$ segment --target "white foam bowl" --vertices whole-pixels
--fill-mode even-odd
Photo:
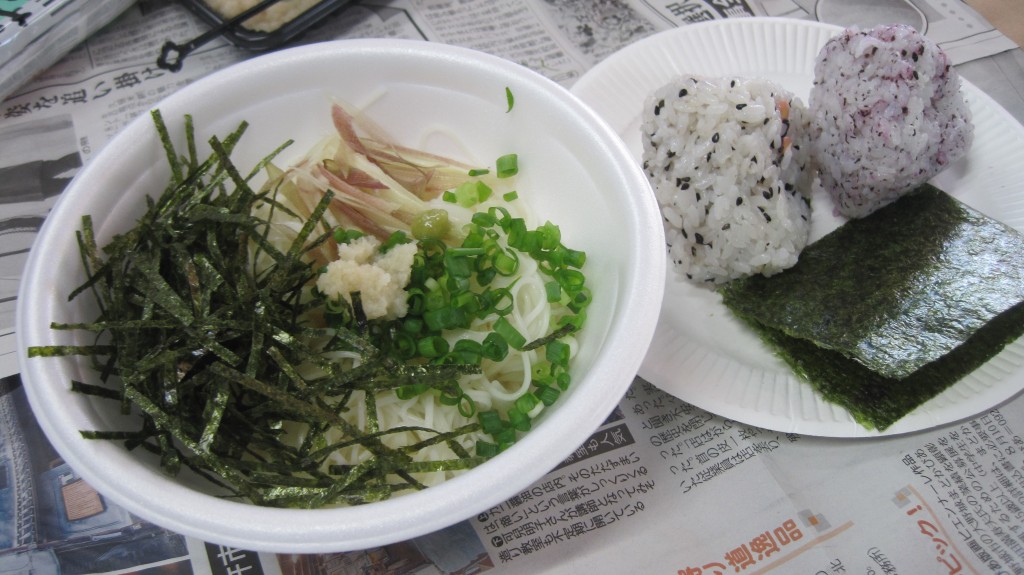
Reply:
[[[510,150],[519,153],[521,171],[516,188],[539,217],[560,225],[565,244],[588,253],[586,272],[594,293],[570,389],[521,441],[481,466],[440,485],[377,503],[352,507],[309,510],[270,508],[219,498],[205,481],[186,476],[168,477],[148,455],[127,451],[117,442],[83,439],[78,430],[123,428],[114,402],[98,400],[70,391],[70,380],[97,380],[84,361],[73,358],[26,358],[26,347],[88,342],[88,334],[50,330],[51,321],[92,320],[82,298],[67,302],[69,291],[84,279],[74,233],[83,214],[92,214],[100,243],[131,226],[143,208],[143,195],[159,195],[170,175],[148,113],[128,126],[73,180],[49,216],[31,252],[19,294],[17,328],[22,378],[34,412],[49,440],[73,469],[109,500],[158,525],[206,541],[258,551],[307,553],[361,549],[412,538],[462,521],[522,491],[565,458],[602,423],[630,385],[649,345],[661,303],[665,269],[662,225],[646,179],[619,138],[593,112],[562,87],[517,64],[474,51],[426,42],[383,40],[345,40],[295,48],[258,57],[201,79],[158,104],[177,141],[183,142],[180,118],[194,115],[198,141],[230,132],[242,119],[252,124],[232,158],[241,166],[250,166],[286,139],[293,138],[296,157],[332,129],[328,106],[336,97],[362,108],[398,141],[485,165]],[[506,86],[516,98],[512,112],[507,111]]]

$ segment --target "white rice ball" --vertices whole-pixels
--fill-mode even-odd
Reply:
[[[772,275],[795,264],[808,239],[810,224],[809,192],[814,170],[809,164],[808,117],[804,103],[781,87],[762,79],[689,77],[675,79],[648,96],[642,116],[643,165],[662,210],[670,258],[681,275],[695,284],[712,286],[754,274]]]
[[[970,111],[960,91],[960,79],[944,51],[913,28],[905,25],[883,25],[865,31],[849,28],[830,40],[820,51],[815,64],[815,77],[809,100],[809,107],[818,135],[814,143],[814,158],[819,167],[821,184],[832,196],[837,214],[853,218],[863,217],[919,186],[965,154],[974,136]]]

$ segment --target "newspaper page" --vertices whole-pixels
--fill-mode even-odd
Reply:
[[[155,65],[163,41],[185,42],[207,30],[192,14],[176,4],[143,0],[0,105],[0,403],[0,516],[0,573],[430,574],[507,573],[667,573],[689,575],[728,573],[1024,573],[1024,399],[1019,398],[970,420],[926,432],[884,439],[846,441],[785,434],[748,426],[705,412],[638,379],[605,423],[562,464],[517,496],[464,522],[413,540],[357,552],[313,555],[275,555],[225,547],[171,533],[122,511],[87,486],[48,444],[31,416],[17,372],[13,318],[20,273],[37,230],[66,184],[118,131],[167,95],[205,75],[253,55],[218,39],[189,54],[180,72],[171,73]],[[622,47],[661,30],[710,19],[759,15],[810,18],[839,23],[825,0],[449,0],[360,0],[332,15],[293,43],[364,37],[391,37],[443,42],[480,49],[526,65],[568,87],[598,61]],[[960,2],[901,0],[925,16],[928,32],[957,53],[961,65],[987,62],[1016,47]],[[1024,85],[1024,70],[1012,80]]]

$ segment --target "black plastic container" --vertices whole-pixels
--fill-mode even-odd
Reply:
[[[323,18],[350,2],[352,0],[322,0],[298,16],[274,30],[267,32],[252,30],[240,25],[229,28],[220,34],[237,47],[255,50],[265,50],[278,47],[299,35]],[[179,0],[200,18],[214,28],[224,25],[229,18],[223,17],[202,0]]]

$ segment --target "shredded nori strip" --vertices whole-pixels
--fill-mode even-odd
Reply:
[[[82,437],[123,441],[127,448],[140,448],[158,455],[165,472],[174,475],[184,466],[258,505],[304,507],[380,500],[399,490],[424,488],[411,473],[472,468],[487,458],[470,456],[455,440],[480,428],[477,422],[447,433],[418,428],[434,438],[401,449],[389,448],[381,440],[385,435],[413,429],[379,430],[373,394],[415,383],[442,389],[462,374],[479,371],[478,365],[406,365],[390,359],[364,335],[341,327],[326,330],[306,324],[309,311],[326,304],[310,285],[317,272],[306,253],[326,242],[332,232],[321,219],[332,197],[328,192],[304,224],[293,244],[283,253],[266,239],[268,223],[253,211],[261,202],[286,211],[273,197],[273,190],[256,191],[248,184],[285,146],[271,153],[245,176],[230,160],[231,151],[246,129],[245,123],[224,139],[211,138],[212,156],[198,160],[190,116],[186,118],[187,155],[179,158],[158,110],[152,116],[171,167],[171,183],[158,199],[147,198],[147,210],[131,230],[116,236],[101,249],[95,242],[91,219],[85,215],[78,240],[88,280],[71,292],[70,299],[92,291],[101,312],[94,322],[51,325],[53,329],[93,331],[96,344],[29,348],[30,357],[81,355],[91,359],[104,385],[74,381],[74,391],[121,402],[124,413],[133,407],[143,415],[138,430],[82,430]],[[332,465],[325,432],[329,428],[343,430],[345,439],[335,445],[361,445],[373,456],[355,466]],[[447,461],[413,462],[412,453],[439,442],[448,445],[457,456]],[[346,371],[321,356],[324,348],[349,350],[360,355],[360,367]],[[309,426],[304,444],[296,446],[280,441],[286,424]],[[366,409],[367,431],[350,426],[340,415],[350,409]],[[361,406],[348,404],[357,389],[370,398]],[[301,366],[314,366],[316,375],[304,375]],[[270,264],[256,266],[257,257]]]
[[[883,430],[978,367],[1024,333],[1024,236],[1009,226],[983,215],[929,184],[866,217],[848,222],[805,249],[795,267],[771,277],[755,276],[731,282],[720,289],[726,307],[749,324],[802,379],[806,380],[828,400],[844,406],[865,428]]]

